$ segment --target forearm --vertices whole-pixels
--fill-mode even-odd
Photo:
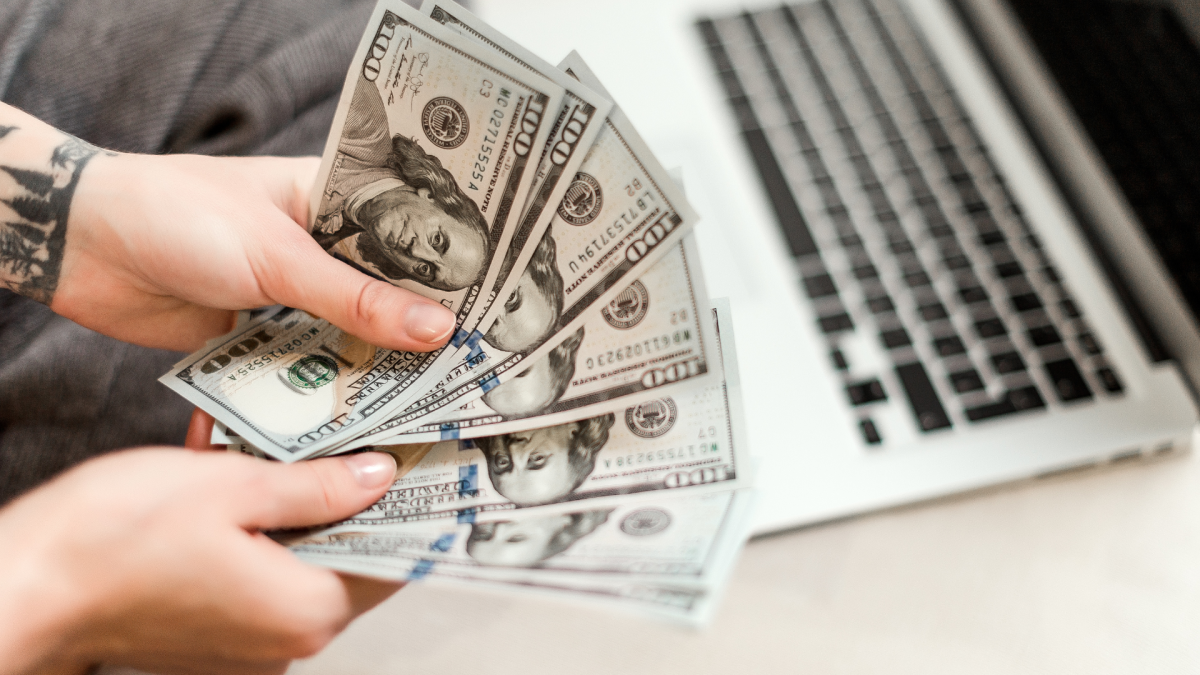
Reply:
[[[0,103],[0,285],[48,305],[53,300],[62,272],[69,217],[76,187],[82,173],[96,154],[103,151],[56,129],[13,107]]]

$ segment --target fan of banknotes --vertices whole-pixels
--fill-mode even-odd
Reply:
[[[371,18],[346,80],[311,202],[310,234],[332,255],[368,274],[436,300],[456,313],[458,329],[446,348],[423,355],[375,347],[302,310],[276,307],[243,313],[235,330],[181,361],[161,381],[219,420],[213,438],[237,451],[288,462],[369,448],[394,454],[399,468],[392,490],[363,513],[319,531],[289,535],[285,541],[306,560],[348,572],[397,579],[427,579],[559,594],[693,620],[707,616],[746,536],[751,468],[744,443],[728,308],[707,298],[691,229],[698,220],[677,183],[661,165],[577,53],[554,67],[447,0],[427,0],[419,11],[398,0],[381,0]]]

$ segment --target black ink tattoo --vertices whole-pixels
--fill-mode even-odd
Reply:
[[[74,137],[68,138],[51,153],[48,171],[0,165],[0,171],[12,179],[13,187],[8,193],[0,186],[0,203],[7,205],[15,217],[0,218],[0,281],[12,291],[50,305],[58,285],[63,259],[69,213],[75,190],[83,170],[92,157],[103,151]],[[11,126],[0,126],[0,141],[19,128]]]

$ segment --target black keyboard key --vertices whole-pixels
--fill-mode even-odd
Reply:
[[[1081,317],[1081,313],[1075,303],[1070,299],[1064,299],[1059,304],[1060,309],[1067,318],[1074,319]]]
[[[1056,392],[1061,401],[1066,402],[1091,398],[1092,393],[1084,378],[1072,359],[1064,359],[1044,364],[1046,372],[1054,384]]]
[[[975,322],[975,330],[981,339],[987,339],[1001,336],[1007,334],[1007,330],[1002,321],[996,317]]]
[[[914,288],[932,285],[928,275],[923,271],[917,271],[905,275],[904,280],[909,287]]]
[[[894,312],[895,308],[893,301],[889,296],[884,295],[868,299],[867,304],[871,312],[877,314],[890,312]]]
[[[1095,336],[1090,333],[1086,333],[1081,335],[1077,338],[1080,346],[1088,355],[1099,355],[1104,352]]]
[[[947,268],[951,270],[967,269],[971,267],[971,262],[965,255],[954,255],[952,256],[948,256],[944,259],[944,263]]]
[[[940,303],[936,302],[920,306],[919,311],[923,319],[930,322],[945,319],[949,316],[944,306]]]
[[[1003,232],[999,230],[992,230],[990,231],[984,232],[979,235],[979,240],[983,245],[987,246],[1005,243],[1006,242],[1006,238]]]
[[[887,396],[879,380],[875,379],[872,380],[849,385],[845,388],[852,405],[859,406],[880,401],[887,401]]]
[[[1019,354],[1015,352],[1008,352],[991,356],[991,360],[993,367],[998,374],[1007,374],[1026,370],[1026,366],[1023,360]]]
[[[813,299],[824,297],[837,294],[838,290],[836,285],[832,278],[829,274],[820,274],[809,277],[803,279],[805,290],[809,297]]]
[[[1056,269],[1048,266],[1042,269],[1042,273],[1047,282],[1054,284],[1060,283],[1061,279]]]
[[[955,233],[953,229],[949,224],[943,223],[939,224],[930,224],[928,227],[928,232],[933,238],[938,239],[952,237]]]
[[[862,280],[867,279],[878,278],[879,274],[876,268],[871,264],[867,264],[856,268],[853,271],[854,276],[858,279]]]
[[[1046,404],[1035,387],[1031,386],[1010,391],[998,402],[968,409],[964,412],[968,419],[973,422],[981,421],[1033,409],[1043,408]]]
[[[939,338],[934,341],[934,346],[940,356],[945,357],[961,354],[966,352],[966,348],[961,339],[956,336],[949,336],[947,337]]]
[[[1036,347],[1042,347],[1054,344],[1059,344],[1063,341],[1057,330],[1051,325],[1029,328],[1028,334],[1031,341]]]
[[[783,231],[794,256],[801,257],[819,252],[811,233],[790,188],[789,184],[763,131],[758,128],[744,128],[743,137],[749,149],[780,226]],[[757,122],[750,111],[750,119],[741,121],[744,127],[752,126],[757,127]]]
[[[865,442],[869,445],[878,445],[882,443],[882,438],[874,422],[870,419],[865,419],[860,421],[860,431],[862,432]]]
[[[843,371],[848,371],[849,365],[844,353],[839,348],[834,348],[830,354],[831,359],[836,370]]]
[[[1021,411],[1045,407],[1045,402],[1035,386],[1029,386],[1009,391],[1006,395],[1006,399],[1011,402],[1018,411]]]
[[[1015,295],[1010,298],[1014,310],[1018,312],[1024,312],[1036,310],[1043,307],[1039,297],[1034,293],[1027,293],[1023,294]]]
[[[854,324],[850,316],[846,312],[819,318],[819,323],[822,331],[827,334],[853,330]]]
[[[950,374],[950,381],[956,392],[960,393],[982,390],[985,386],[978,372],[973,369]]]
[[[973,304],[988,301],[989,297],[985,289],[981,287],[974,287],[964,288],[959,290],[959,296],[962,301],[967,304]]]
[[[910,336],[904,328],[898,328],[881,332],[880,337],[882,344],[888,349],[894,349],[910,345],[912,344]]]
[[[1017,409],[1006,397],[998,402],[966,409],[964,412],[969,421],[976,422],[1002,416],[1016,413]]]
[[[922,364],[912,363],[896,367],[896,373],[903,386],[919,428],[926,432],[944,428],[950,428],[952,424]]]
[[[1116,374],[1111,368],[1105,367],[1097,370],[1096,375],[1101,381],[1106,390],[1110,393],[1119,393],[1123,391],[1123,386]]]
[[[997,275],[1003,278],[1008,278],[1018,276],[1024,273],[1020,264],[1015,261],[1008,262],[999,264],[995,268]]]

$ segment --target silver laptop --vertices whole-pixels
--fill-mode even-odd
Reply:
[[[757,533],[769,532],[1099,462],[1152,456],[1188,447],[1198,417],[1190,383],[1200,382],[1200,333],[1185,296],[1168,270],[1184,244],[1162,244],[1162,225],[1149,235],[1137,210],[1146,200],[1122,191],[1117,170],[1106,163],[1020,20],[1039,10],[1022,0],[1026,16],[999,0],[832,0],[771,3],[668,0],[565,3],[554,0],[477,0],[475,8],[500,29],[553,61],[574,47],[587,59],[666,165],[681,165],[689,196],[706,219],[696,229],[711,294],[731,298],[752,452],[762,458]],[[1103,63],[1082,65],[1104,78]],[[1174,247],[1165,259],[1154,246]]]

